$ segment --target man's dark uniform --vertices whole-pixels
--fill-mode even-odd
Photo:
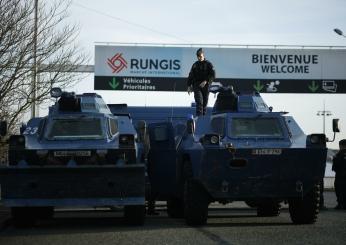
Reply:
[[[335,191],[337,198],[337,202],[338,204],[336,208],[339,209],[346,209],[346,149],[340,149],[340,150],[333,159],[333,164],[332,169],[335,173],[335,181],[334,183]],[[339,146],[346,146],[346,139],[339,141]]]
[[[191,70],[189,74],[187,85],[188,87],[191,86],[193,87],[195,101],[196,103],[196,116],[205,115],[208,101],[209,93],[209,86],[213,81],[215,78],[215,72],[212,63],[207,60],[202,60],[204,61],[196,61],[192,66]],[[207,81],[207,84],[202,88],[199,86],[203,81]]]

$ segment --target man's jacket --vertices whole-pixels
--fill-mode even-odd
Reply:
[[[188,77],[187,86],[189,86],[193,85],[194,88],[204,81],[207,81],[209,86],[212,83],[215,78],[215,72],[212,63],[207,60],[203,60],[205,61],[197,61],[193,64]]]
[[[338,175],[346,176],[346,150],[340,150],[333,159],[332,171],[333,170]]]

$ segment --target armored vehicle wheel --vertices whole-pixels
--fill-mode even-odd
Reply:
[[[280,209],[281,207],[280,202],[279,202],[275,200],[264,200],[266,201],[261,201],[257,202],[257,216],[260,217],[271,217],[278,216],[280,213]]]
[[[129,225],[142,225],[144,224],[145,214],[145,205],[133,205],[129,206],[125,206],[124,209],[124,215],[125,223]]]
[[[54,213],[54,207],[50,206],[45,206],[47,207],[37,207],[36,211],[37,215],[38,218],[45,219],[51,219],[53,217]]]
[[[186,181],[185,186],[185,191],[184,196],[185,194],[184,207],[184,212],[186,223],[193,226],[204,225],[207,221],[208,211],[209,199],[207,194],[201,184],[196,181],[190,179],[190,180]]]
[[[34,225],[37,219],[37,215],[36,217],[37,212],[35,212],[35,208],[31,207],[12,207],[11,210],[12,221],[15,227],[30,227]]]
[[[256,208],[258,206],[258,202],[255,200],[247,200],[245,201],[246,205],[247,205],[252,208]]]
[[[174,218],[183,218],[184,216],[184,205],[183,200],[182,200],[178,198],[169,198],[171,199],[167,200],[167,212],[169,216],[169,217]]]
[[[304,197],[291,199],[289,201],[289,211],[291,219],[295,224],[310,224],[315,223],[317,219],[317,215],[319,212],[319,206],[320,190],[319,192],[320,186],[317,184],[315,184],[311,191],[307,193]]]

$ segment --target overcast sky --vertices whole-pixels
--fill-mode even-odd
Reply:
[[[217,0],[213,1],[199,0],[177,0],[173,1],[155,0],[121,0],[73,0],[71,5],[69,21],[79,24],[80,28],[79,42],[92,57],[91,65],[94,61],[94,42],[154,43],[204,44],[285,45],[311,45],[334,46],[346,46],[346,39],[333,32],[334,27],[346,31],[346,0],[340,0],[241,0]],[[342,133],[338,134],[336,143],[327,144],[332,148],[337,148],[337,141],[346,137],[346,95],[274,94],[262,94],[267,104],[274,107],[274,111],[286,110],[295,117],[299,124],[307,134],[322,132],[323,118],[316,115],[318,110],[323,110],[324,100],[327,108],[334,114],[326,119],[326,131],[328,137],[332,137],[331,125],[332,118],[340,118]],[[127,103],[131,105],[188,105],[193,101],[193,97],[183,93],[159,92],[129,92],[95,91],[103,96],[107,103]],[[80,93],[93,91],[93,73],[74,88]],[[211,94],[209,105],[212,106],[214,99]]]

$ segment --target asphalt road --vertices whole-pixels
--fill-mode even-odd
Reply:
[[[188,227],[183,220],[168,218],[164,208],[159,206],[159,215],[153,216],[147,216],[145,226],[127,227],[123,222],[121,212],[111,212],[102,210],[92,211],[85,210],[73,211],[61,210],[56,212],[53,220],[39,222],[35,227],[23,229],[16,228],[10,224],[0,232],[0,244],[26,245],[71,244],[75,245],[84,244],[211,244],[302,244],[346,244],[346,210],[336,210],[332,209],[335,203],[334,192],[327,192],[325,197],[328,210],[320,212],[318,220],[314,225],[292,225],[287,208],[283,209],[280,216],[267,218],[257,218],[255,209],[249,209],[240,201],[227,206],[213,205],[209,212],[208,224],[201,227]]]

